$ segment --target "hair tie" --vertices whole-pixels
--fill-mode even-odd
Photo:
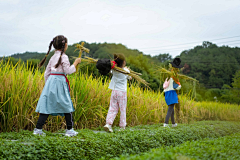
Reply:
[[[47,55],[46,53],[45,57],[49,56]]]
[[[115,66],[116,65],[118,64],[114,61],[110,61],[113,63],[113,67],[112,65],[111,68],[112,70]]]

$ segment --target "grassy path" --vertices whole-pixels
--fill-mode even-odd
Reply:
[[[6,133],[0,133],[0,159],[10,158],[11,159],[100,159],[98,158],[107,159],[122,156],[120,155],[140,154],[151,150],[152,149],[161,147],[164,148],[177,146],[187,141],[192,141],[201,140],[205,138],[216,138],[221,137],[235,133],[240,132],[240,124],[237,122],[204,121],[202,122],[197,122],[193,124],[184,124],[180,125],[176,128],[166,128],[162,127],[162,124],[138,126],[127,128],[124,132],[106,133],[102,131],[100,127],[98,132],[89,129],[79,130],[79,135],[75,137],[66,137],[62,135],[63,131],[60,131],[55,133],[47,132],[47,136],[44,137],[40,136],[34,136],[31,131],[22,131],[18,133],[14,132]]]

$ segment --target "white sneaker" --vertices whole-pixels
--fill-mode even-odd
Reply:
[[[165,123],[164,122],[163,127],[169,127],[169,125]]]
[[[73,128],[69,130],[67,128],[65,135],[66,136],[70,137],[75,136],[79,133],[75,131],[74,130]]]
[[[108,132],[112,132],[111,133],[113,132],[111,125],[107,124],[104,126],[104,130]]]
[[[39,135],[44,136],[47,134],[43,132],[42,129],[40,129],[34,128],[33,134],[35,135]]]
[[[173,124],[172,123],[172,127],[177,127],[177,123]]]

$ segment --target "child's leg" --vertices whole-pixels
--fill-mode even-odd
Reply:
[[[174,113],[174,108],[173,106],[172,115],[171,113],[171,118],[172,124],[175,124]]]
[[[49,115],[50,114],[43,114],[41,112],[36,126],[37,129],[42,129],[42,127],[45,123]]]
[[[74,125],[72,113],[64,113],[67,126],[67,128],[68,130],[72,129]]]
[[[110,106],[108,112],[106,120],[106,124],[112,125],[115,118],[118,112],[118,107],[119,109],[118,104],[116,96],[117,98],[117,91],[113,90],[111,96],[110,102]]]
[[[168,124],[169,119],[172,114],[174,108],[174,104],[170,104],[172,105],[169,105],[168,111],[165,119],[165,123]]]
[[[126,124],[127,124],[126,121],[126,115],[127,99],[127,94],[128,93],[124,92],[119,91],[118,96],[118,101],[121,114],[120,115],[120,121],[119,126],[123,128],[125,128]]]

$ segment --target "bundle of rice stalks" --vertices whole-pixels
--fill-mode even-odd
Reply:
[[[80,44],[76,44],[76,46],[75,44],[76,50],[74,51],[79,50],[79,57],[81,57],[82,53],[83,50],[84,52],[88,53],[91,51],[89,49],[84,47],[84,44],[86,43],[82,42],[80,46]]]
[[[114,67],[113,69],[119,72],[130,76],[136,80],[137,81],[144,84],[146,86],[150,89],[149,85],[148,87],[149,83],[145,81],[145,80],[138,76],[143,74],[135,72],[130,69],[129,68],[130,73],[125,71],[125,70],[119,67],[115,66]],[[95,63],[96,64],[98,60],[88,57],[86,57],[82,59],[82,62],[87,62],[87,64]],[[112,64],[113,66],[113,63]]]
[[[158,71],[162,74],[166,74],[169,78],[170,77],[174,76],[174,73],[164,68],[161,68],[156,71]],[[177,74],[178,78],[192,81],[199,82],[197,80],[191,77],[185,75],[179,74]]]
[[[176,72],[173,71],[175,70],[171,70],[171,71],[164,68],[159,68],[161,69],[156,70],[156,72],[160,72],[161,74],[160,79],[163,79],[163,82],[166,78],[173,77],[174,77],[178,79],[184,79],[186,81],[191,81],[193,86],[192,91],[192,96],[196,98],[196,87],[199,82],[200,81],[198,81],[195,79],[191,77],[181,74],[180,74]],[[172,69],[171,66],[170,69]]]
[[[75,46],[76,48],[74,52],[77,50],[79,50],[79,57],[78,55],[79,59],[82,55],[83,50],[84,52],[89,53],[90,50],[89,49],[84,47],[84,44],[86,43],[82,42],[81,41],[81,46],[80,44],[76,44]],[[76,71],[77,73],[78,71],[78,66],[77,64]]]

